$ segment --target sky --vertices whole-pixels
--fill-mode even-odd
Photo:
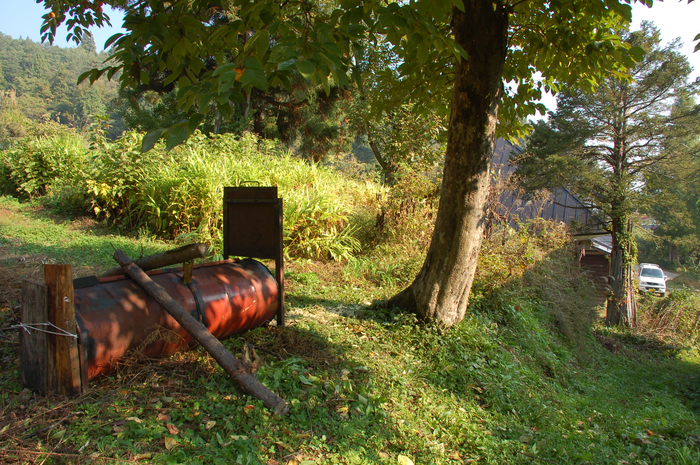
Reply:
[[[36,42],[41,42],[41,36],[40,29],[43,22],[42,16],[49,11],[43,8],[43,4],[37,4],[35,0],[0,0],[0,33],[16,38],[29,38]],[[123,13],[116,11],[105,5],[103,11],[111,18],[112,28],[95,28],[91,30],[94,36],[98,52],[103,50],[105,42],[114,34],[121,31]],[[66,38],[67,30],[63,27],[58,29],[55,44],[62,47],[75,46],[74,43],[67,44]]]

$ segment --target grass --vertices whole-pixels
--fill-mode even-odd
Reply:
[[[361,257],[347,265],[303,260],[288,261],[288,326],[266,326],[224,342],[236,354],[249,342],[278,356],[268,356],[257,377],[291,403],[291,413],[285,418],[274,417],[257,402],[241,392],[201,347],[157,361],[125,360],[118,373],[92,382],[90,391],[76,398],[38,397],[19,386],[16,333],[3,328],[0,379],[0,463],[24,463],[363,464],[532,464],[700,464],[700,376],[697,350],[627,331],[590,326],[593,303],[585,297],[586,280],[567,262],[568,250],[550,235],[539,239],[515,236],[505,244],[486,242],[468,316],[461,324],[448,329],[426,324],[377,304],[405,285],[414,263],[390,262],[361,263]],[[112,244],[137,255],[142,245],[146,252],[164,249],[168,244],[117,237],[89,222],[59,220],[41,210],[4,198],[0,202],[0,276],[14,275],[14,281],[1,278],[2,328],[16,322],[14,285],[18,277],[36,274],[42,260],[70,261],[79,271],[111,267]]]
[[[692,288],[690,289],[700,290],[700,281],[697,276],[693,273],[681,273],[679,276],[667,282],[667,287],[672,290],[675,289]]]
[[[79,266],[75,276],[81,276],[90,271],[95,272],[103,271],[113,266],[112,256],[116,248],[122,248],[134,258],[166,250],[168,245],[148,237],[135,240],[120,236],[92,220],[83,218],[77,221],[72,221],[52,215],[39,205],[22,204],[9,197],[0,197],[0,248],[0,261],[5,269],[28,262],[51,262],[71,263]]]

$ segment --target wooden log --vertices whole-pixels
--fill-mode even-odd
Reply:
[[[199,343],[236,382],[243,391],[262,401],[264,405],[278,415],[285,415],[290,410],[286,401],[272,392],[257,379],[248,367],[231,354],[218,339],[213,336],[203,324],[198,321],[188,313],[160,286],[154,282],[121,250],[117,250],[114,255],[114,259],[123,267],[124,272],[128,275],[153,298]]]
[[[46,328],[54,334],[48,334],[48,368],[47,391],[63,395],[73,395],[82,392],[82,385],[80,359],[78,348],[77,329],[75,317],[72,269],[71,265],[54,265],[44,264],[44,278],[48,291],[48,323],[55,326]]]
[[[48,352],[47,345],[47,332],[21,328],[19,332],[21,378],[21,382],[24,387],[42,394],[46,394],[48,366],[47,356]],[[22,285],[22,325],[45,324],[48,320],[47,302],[48,290],[45,285],[25,280]]]
[[[175,249],[161,253],[147,256],[133,261],[143,272],[193,260],[197,258],[201,258],[207,255],[209,249],[207,245],[202,243],[198,243],[188,245]],[[100,277],[106,277],[124,275],[124,270],[120,267],[116,267],[103,273]]]

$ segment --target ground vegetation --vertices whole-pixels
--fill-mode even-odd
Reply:
[[[468,317],[452,328],[418,322],[415,315],[375,305],[405,286],[412,276],[401,279],[389,268],[365,275],[366,268],[296,258],[287,262],[289,325],[264,327],[224,341],[236,354],[249,342],[272,353],[258,373],[261,380],[291,403],[290,416],[276,418],[257,401],[242,394],[204,351],[196,349],[159,360],[143,360],[136,352],[121,362],[118,372],[92,382],[90,391],[76,398],[38,397],[20,387],[16,322],[21,278],[41,279],[41,263],[70,262],[81,276],[112,267],[113,245],[136,257],[172,246],[146,237],[128,239],[91,220],[62,218],[36,203],[21,203],[7,196],[0,198],[0,325],[2,373],[0,377],[0,461],[32,463],[245,463],[249,464],[402,463],[448,464],[473,461],[486,464],[567,463],[695,463],[700,459],[696,352],[688,342],[666,332],[642,334],[598,325],[591,285],[575,263],[575,255],[559,225],[531,225],[545,234],[535,236],[511,229],[485,240]],[[653,312],[668,321],[679,303],[650,296]],[[394,267],[411,257],[396,255]]]
[[[613,32],[630,21],[630,5],[613,0],[593,3],[570,0],[562,7],[552,8],[549,2],[432,1],[386,4],[379,2],[343,2],[339,5],[262,2],[251,3],[191,2],[132,4],[118,0],[109,3],[125,9],[125,34],[113,37],[115,64],[83,74],[82,78],[94,81],[104,75],[112,77],[119,72],[122,87],[148,86],[152,72],[163,73],[163,85],[178,84],[178,105],[187,110],[198,104],[199,112],[173,126],[155,131],[143,140],[146,151],[161,137],[169,149],[183,142],[202,121],[210,103],[215,103],[217,111],[228,118],[235,106],[245,103],[255,89],[265,92],[280,85],[289,89],[291,73],[299,72],[313,84],[320,84],[329,96],[332,83],[340,87],[363,81],[359,67],[364,50],[363,41],[379,34],[403,64],[398,68],[403,78],[396,92],[416,88],[426,103],[447,95],[451,105],[441,195],[434,235],[425,262],[414,282],[390,303],[413,310],[423,318],[454,324],[464,317],[476,267],[482,229],[481,218],[487,197],[489,164],[501,107],[501,130],[512,136],[520,135],[524,117],[540,108],[532,99],[562,83],[592,87],[607,72],[625,69],[642,50],[625,46]],[[67,22],[75,39],[80,42],[83,27],[108,20],[101,11],[88,5],[46,1],[52,12],[45,17],[44,36],[51,41],[59,24]],[[516,83],[505,91],[503,81]],[[232,21],[219,21],[225,15]]]

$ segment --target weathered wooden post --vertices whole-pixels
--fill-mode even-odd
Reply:
[[[54,331],[48,334],[48,372],[47,387],[48,391],[62,395],[73,395],[82,392],[80,361],[78,349],[78,337],[75,317],[73,279],[71,265],[56,265],[44,264],[44,278],[48,291],[48,322]]]
[[[19,334],[21,371],[20,373],[22,386],[45,395],[47,391],[48,359],[47,338],[48,334],[42,331],[20,328]],[[46,285],[24,280],[22,287],[22,313],[21,322],[28,327],[38,324],[46,323],[48,319],[48,313],[47,298],[48,290]]]
[[[75,316],[72,271],[71,265],[47,265],[43,266],[45,285],[24,281],[23,286],[22,328],[20,330],[21,380],[25,387],[43,394],[52,393],[60,395],[75,395],[87,388],[87,379],[82,376],[78,334]]]

